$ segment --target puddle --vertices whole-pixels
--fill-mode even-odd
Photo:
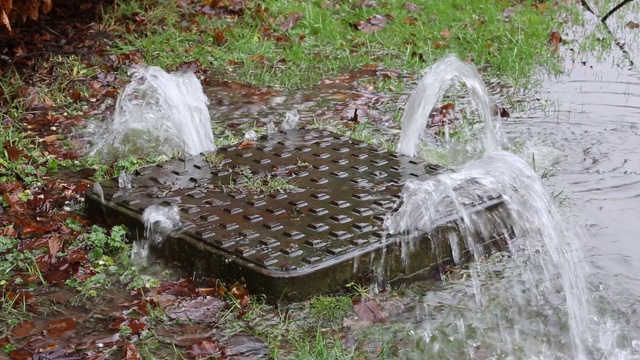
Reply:
[[[618,47],[612,45],[613,50],[603,57],[592,55],[575,55],[575,61],[569,53],[564,65],[570,74],[546,82],[538,96],[554,104],[548,112],[532,111],[505,123],[505,129],[511,136],[535,138],[543,145],[560,150],[566,156],[558,163],[550,182],[557,191],[563,191],[567,194],[571,211],[577,215],[576,223],[587,224],[590,235],[584,249],[592,270],[591,283],[597,296],[601,299],[604,313],[627,324],[625,329],[636,339],[640,337],[640,320],[633,314],[640,309],[640,245],[637,240],[640,226],[636,216],[640,211],[640,157],[640,71]],[[627,51],[634,63],[640,62],[640,48],[634,45],[640,42],[640,31],[625,26],[630,21],[640,21],[640,3],[633,2],[608,20],[609,27],[620,41],[627,44]],[[596,2],[597,8],[609,8],[601,2]],[[587,27],[595,26],[593,17]],[[577,33],[577,39],[586,35]]]

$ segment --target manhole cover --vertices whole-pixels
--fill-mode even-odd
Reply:
[[[143,234],[142,214],[150,205],[177,206],[182,224],[154,251],[162,258],[201,275],[209,275],[230,280],[244,280],[251,292],[279,299],[298,300],[317,294],[333,292],[349,282],[372,278],[373,271],[380,271],[389,279],[429,269],[451,259],[452,252],[448,241],[433,241],[451,231],[458,231],[456,217],[444,218],[434,232],[417,239],[409,239],[405,236],[386,236],[383,225],[385,216],[397,208],[403,183],[409,178],[424,179],[445,170],[437,166],[431,165],[325,130],[299,130],[293,133],[279,134],[250,143],[219,149],[216,154],[193,156],[142,168],[132,173],[131,190],[120,189],[116,178],[101,182],[104,202],[100,196],[90,191],[86,199],[87,213],[96,220],[112,224],[123,223]],[[498,196],[488,196],[479,203],[469,205],[490,215],[499,208],[500,200]],[[485,235],[487,247],[500,248],[499,234]]]

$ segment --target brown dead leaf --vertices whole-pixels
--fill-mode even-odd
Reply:
[[[451,36],[451,34],[449,30],[445,28],[446,29],[442,30],[439,34],[446,39],[449,39]]]
[[[626,23],[626,27],[630,29],[636,29],[640,28],[640,24],[638,22],[632,21],[630,21]]]
[[[20,324],[13,327],[11,330],[12,335],[18,338],[23,338],[31,334],[35,329],[35,325],[33,322],[29,321],[25,321]]]
[[[354,28],[363,32],[363,33],[370,34],[374,33],[382,29],[384,25],[385,25],[392,19],[390,15],[385,16],[376,14],[371,16],[365,20],[360,20],[353,24]]]
[[[207,358],[219,358],[224,356],[224,349],[219,347],[217,341],[202,341],[193,345],[186,351],[187,357],[192,359]]]
[[[228,40],[226,36],[224,31],[221,29],[217,28],[213,30],[213,39],[215,44],[219,46],[223,46],[227,44]]]
[[[563,42],[561,35],[555,30],[550,33],[550,35],[548,43],[552,46],[552,51],[555,52],[558,50],[559,44]]]
[[[18,98],[24,100],[27,109],[32,109],[40,104],[40,100],[39,98],[37,88],[26,85],[18,86],[17,92]]]
[[[54,135],[50,135],[43,138],[42,140],[47,143],[50,143],[59,139],[60,135],[58,134],[52,134]]]
[[[71,96],[70,96],[73,101],[77,103],[78,102],[80,101],[82,97],[82,94],[78,89],[74,89],[71,94]]]
[[[230,292],[237,299],[241,299],[248,295],[248,291],[244,285],[240,283],[237,282],[232,285]]]
[[[62,318],[64,319],[59,319],[51,321],[47,326],[46,331],[48,335],[55,337],[59,337],[63,335],[63,334],[76,328],[76,321],[70,318]]]
[[[300,12],[296,12],[288,17],[280,26],[280,30],[284,32],[289,30],[295,26],[302,17],[302,15]]]
[[[59,252],[62,247],[62,243],[63,241],[62,237],[58,235],[54,235],[48,239],[48,243],[49,255],[51,259],[55,259],[56,254]]]
[[[413,3],[408,2],[404,2],[406,3],[403,3],[403,7],[406,11],[411,12],[417,12],[421,11],[421,8],[417,5]]]
[[[52,3],[51,0],[42,0],[42,11],[45,15],[46,14],[51,11],[52,7]]]
[[[438,49],[440,48],[447,47],[448,45],[448,43],[444,41],[437,41],[435,42],[434,43],[434,48]]]
[[[238,149],[241,149],[251,147],[255,147],[256,145],[256,143],[252,141],[248,140],[244,140],[238,145]]]
[[[0,23],[6,28],[8,32],[11,32],[12,30],[9,19],[7,15],[4,10],[0,10]]]
[[[121,359],[124,360],[136,360],[140,359],[140,356],[134,344],[132,343],[128,343],[124,345]]]
[[[206,298],[187,299],[183,299],[169,306],[164,309],[165,314],[172,319],[185,321],[202,322],[214,322],[218,320],[218,315],[227,305],[225,301],[216,297],[204,297]]]
[[[356,313],[360,320],[366,323],[372,324],[373,323],[379,323],[385,320],[384,314],[383,314],[377,301],[373,299],[367,299],[365,300],[361,300],[354,304],[354,309]]]
[[[509,118],[510,116],[510,114],[506,108],[500,105],[496,104],[495,103],[492,110],[492,114],[495,116],[499,116],[498,115],[502,118]]]
[[[414,17],[407,17],[403,19],[403,22],[407,23],[405,24],[413,25],[417,23],[417,19]]]

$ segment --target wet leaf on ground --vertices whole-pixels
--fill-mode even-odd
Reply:
[[[130,343],[127,343],[123,348],[122,356],[121,359],[126,360],[136,360],[140,359],[140,355],[137,350],[134,344]]]
[[[244,297],[248,296],[248,291],[244,284],[238,283],[234,283],[231,288],[231,293],[235,298],[239,300],[244,298]]]
[[[46,333],[51,336],[55,337],[59,337],[66,333],[66,332],[74,330],[76,327],[76,320],[69,318],[62,318],[64,319],[59,319],[49,322],[47,326]]]
[[[404,4],[403,2],[403,7],[406,11],[411,12],[420,12],[422,9],[417,5],[413,3],[409,2],[405,2]]]
[[[209,358],[213,357],[216,358],[220,358],[224,357],[225,353],[223,348],[219,347],[217,341],[203,341],[193,345],[188,349],[186,353],[188,358],[195,359]]]
[[[165,314],[171,318],[177,320],[200,322],[212,322],[217,320],[217,316],[220,311],[225,308],[226,302],[218,298],[212,297],[207,297],[205,298],[199,298],[180,301],[166,308],[165,309]]]
[[[378,301],[371,299],[358,300],[354,305],[354,309],[359,319],[364,322],[370,324],[383,322],[386,319],[380,308]]]
[[[363,32],[364,33],[369,34],[374,33],[382,29],[391,19],[390,15],[385,16],[376,14],[371,16],[365,20],[359,20],[353,24],[354,28]]]
[[[561,36],[558,31],[553,30],[550,34],[548,43],[551,45],[552,52],[557,52],[559,47],[559,44],[563,41]]]
[[[35,324],[31,321],[25,321],[20,324],[13,327],[11,331],[12,335],[18,338],[22,338],[27,336],[31,334],[35,329]]]
[[[238,145],[238,149],[241,149],[251,147],[255,147],[256,145],[256,143],[252,141],[248,140],[244,140]]]
[[[640,24],[638,22],[632,21],[630,21],[626,23],[626,27],[630,29],[636,29],[640,28]]]
[[[302,17],[302,14],[298,12],[295,13],[290,15],[280,26],[280,30],[284,32],[288,31],[296,25]]]
[[[198,294],[197,290],[192,280],[187,278],[172,282],[163,283],[157,287],[152,289],[158,293],[162,293],[170,295],[185,297],[193,297]]]

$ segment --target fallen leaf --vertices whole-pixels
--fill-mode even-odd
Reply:
[[[640,24],[638,22],[632,21],[630,21],[626,23],[626,27],[630,29],[636,29],[640,28]]]
[[[5,27],[8,32],[11,32],[12,30],[9,19],[7,15],[4,10],[0,9],[0,21]]]
[[[130,343],[128,343],[124,345],[121,359],[126,360],[136,360],[140,359],[140,356],[134,344]]]
[[[217,320],[217,316],[220,311],[226,307],[226,302],[219,298],[215,297],[208,297],[204,298],[188,299],[177,302],[169,306],[164,309],[165,314],[171,318],[177,320],[200,322],[213,322]]]
[[[445,39],[449,39],[451,36],[451,34],[449,30],[445,28],[445,29],[440,32],[439,34],[445,38]]]
[[[248,292],[246,288],[243,284],[239,283],[234,283],[231,288],[231,294],[237,299],[241,299],[248,295]]]
[[[223,30],[218,28],[214,29],[213,30],[213,39],[215,44],[219,46],[224,46],[228,41],[226,36]]]
[[[302,14],[298,12],[296,12],[287,18],[280,26],[280,30],[284,32],[289,30],[294,27],[301,18],[302,18]]]
[[[382,29],[382,28],[390,19],[390,15],[384,16],[376,14],[371,16],[365,20],[360,20],[353,24],[354,28],[363,32],[364,33],[369,34],[374,33]]]
[[[552,31],[550,34],[548,43],[552,46],[552,51],[555,52],[559,49],[558,48],[559,44],[562,42],[562,38],[560,34],[556,31]]]
[[[403,3],[403,7],[406,11],[411,12],[417,12],[421,11],[421,8],[417,5],[413,3],[408,2],[404,2],[406,3]]]
[[[516,8],[514,7],[508,7],[503,11],[503,15],[505,19],[506,22],[511,21],[516,12]]]
[[[58,134],[53,134],[55,135],[50,135],[43,138],[42,140],[47,143],[50,143],[59,139],[60,137],[60,135]]]
[[[62,319],[57,319],[48,323],[46,331],[48,335],[55,337],[60,337],[65,333],[69,331],[74,330],[76,326],[76,321],[70,318],[64,318]]]
[[[218,346],[217,342],[213,341],[202,341],[191,346],[186,352],[187,356],[192,359],[205,358],[209,358],[213,357],[215,358],[219,358],[224,356],[224,350]]]
[[[186,71],[196,73],[200,71],[202,69],[201,64],[199,60],[193,60],[195,61],[184,62],[177,66],[176,70],[179,71]]]
[[[11,329],[11,333],[16,337],[21,338],[25,337],[31,334],[35,329],[35,325],[33,322],[29,321],[25,321],[20,324],[15,326]]]
[[[369,299],[365,300],[361,300],[354,304],[354,309],[357,315],[360,319],[362,321],[370,324],[383,322],[385,319],[384,314],[383,314],[377,301],[373,299]]]
[[[9,353],[10,358],[14,360],[23,360],[32,359],[33,355],[31,351],[28,350],[23,348],[19,348],[14,350]]]
[[[407,17],[403,19],[403,22],[407,23],[405,24],[413,25],[417,23],[417,19],[414,17]]]
[[[251,147],[255,147],[256,145],[256,143],[252,141],[248,140],[244,140],[238,145],[238,149],[241,149]]]
[[[60,250],[62,248],[62,244],[63,240],[62,237],[56,234],[48,239],[48,243],[49,255],[51,259],[54,259],[56,255]]]
[[[46,14],[52,9],[52,4],[51,0],[42,0],[42,11],[45,15]]]
[[[448,46],[448,43],[444,41],[437,41],[435,42],[434,43],[434,47],[437,49]]]
[[[497,104],[496,103],[493,107],[493,111],[492,112],[494,116],[498,115],[502,118],[509,118],[510,116],[510,114],[506,108]]]

